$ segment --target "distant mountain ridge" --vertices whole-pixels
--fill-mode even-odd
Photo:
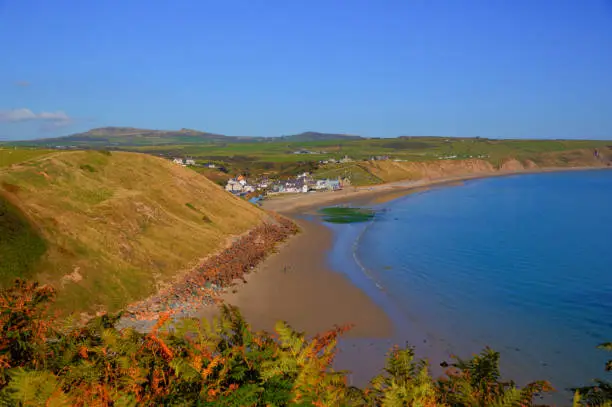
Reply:
[[[131,127],[110,126],[91,129],[85,132],[77,133],[67,136],[14,142],[9,144],[43,146],[50,147],[65,146],[88,147],[94,148],[149,145],[189,144],[216,143],[263,142],[283,141],[296,142],[331,140],[350,140],[363,139],[360,136],[309,131],[294,135],[289,135],[277,137],[242,137],[230,136],[191,129],[183,128],[179,130],[169,130],[147,129]]]
[[[286,136],[282,136],[274,139],[278,139],[292,141],[311,141],[334,140],[356,140],[363,139],[363,137],[356,135],[341,134],[329,133],[323,133],[311,131],[307,131],[299,134]]]
[[[72,145],[80,147],[102,147],[125,146],[152,145],[179,144],[227,142],[231,139],[227,136],[188,129],[172,130],[164,130],[146,129],[130,127],[102,127],[62,137],[35,140],[19,142],[21,144],[44,146],[65,146]]]

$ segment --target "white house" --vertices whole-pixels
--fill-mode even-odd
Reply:
[[[226,191],[228,191],[234,193],[238,193],[242,191],[242,186],[238,181],[234,179],[230,179],[226,185],[225,187]]]
[[[182,158],[174,158],[173,161],[173,163],[180,165],[185,165]]]
[[[324,179],[322,180],[317,180],[315,185],[315,189],[318,190],[337,190],[341,189],[342,186],[340,181],[338,180],[328,179]]]
[[[314,188],[317,190],[327,189],[327,180],[317,180]]]
[[[189,166],[192,165],[190,166],[195,166],[196,164],[195,160],[191,159],[186,159],[185,161],[185,165]]]

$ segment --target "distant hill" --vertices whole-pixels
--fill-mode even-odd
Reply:
[[[351,135],[313,132],[311,131],[298,134],[278,137],[235,137],[189,129],[171,130],[158,130],[127,127],[105,127],[101,128],[95,128],[88,131],[61,137],[11,142],[5,143],[9,145],[47,147],[110,148],[175,145],[239,143],[250,142],[273,142],[278,141],[297,142],[335,140],[359,140],[363,137]]]
[[[104,127],[92,129],[86,132],[73,134],[68,136],[15,142],[9,144],[22,145],[27,145],[43,147],[65,147],[70,146],[96,148],[105,148],[127,146],[138,146],[184,144],[194,144],[228,142],[239,142],[240,138],[188,129],[172,130],[161,130],[143,129],[128,127]]]
[[[282,136],[276,139],[294,142],[316,141],[335,140],[356,140],[363,139],[363,137],[354,135],[339,134],[327,133],[322,133],[310,131],[294,135]]]
[[[144,154],[122,152],[80,151],[41,151],[38,156],[28,156],[24,149],[23,162],[8,161],[0,170],[0,285],[5,286],[18,276],[50,283],[59,289],[58,306],[65,311],[117,310],[134,300],[148,296],[179,273],[199,264],[202,258],[224,246],[232,236],[240,235],[263,220],[266,214],[253,205],[229,194],[201,175],[163,159]],[[0,150],[0,154],[15,156],[20,150]],[[111,134],[129,131],[122,129]]]

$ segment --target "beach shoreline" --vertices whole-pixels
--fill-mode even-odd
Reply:
[[[574,171],[585,171],[612,170],[612,167],[604,166],[594,166],[590,167],[556,167],[531,169],[468,173],[455,176],[432,178],[424,178],[416,180],[403,180],[369,186],[349,187],[336,191],[305,193],[286,195],[280,195],[261,201],[264,209],[273,211],[290,216],[310,213],[321,207],[334,204],[357,203],[365,205],[378,204],[402,197],[408,194],[425,190],[431,187],[437,187],[451,185],[470,180],[507,176],[557,172]]]
[[[332,328],[336,325],[354,325],[345,335],[348,338],[390,338],[394,331],[393,325],[384,310],[375,303],[366,292],[354,285],[346,275],[329,267],[327,255],[333,244],[333,232],[320,222],[306,219],[296,214],[283,214],[298,224],[300,232],[277,247],[275,251],[263,261],[250,273],[245,276],[246,283],[242,283],[220,294],[219,298],[225,304],[238,307],[248,323],[256,330],[273,331],[276,322],[285,321],[295,329],[309,334],[316,334]],[[197,317],[211,319],[220,313],[219,308],[207,306],[200,309],[197,313]]]
[[[347,203],[366,206],[379,204],[434,187],[460,185],[465,181],[493,177],[566,171],[601,170],[609,167],[566,167],[529,170],[488,172],[449,177],[396,182],[367,187],[351,187],[345,190],[332,192],[320,192],[277,197],[262,202],[263,209],[276,212],[296,222],[301,232],[276,247],[274,251],[245,276],[246,283],[241,282],[218,295],[221,302],[238,307],[253,328],[271,331],[278,320],[286,321],[296,329],[312,334],[326,330],[334,326],[350,323],[356,325],[347,335],[354,338],[390,338],[396,330],[385,308],[374,302],[370,291],[376,290],[375,284],[366,289],[358,288],[351,279],[351,272],[330,267],[329,255],[333,244],[333,231],[318,220],[306,219],[320,208],[328,205]],[[196,312],[196,316],[211,318],[219,313],[218,307],[203,306]]]
[[[578,167],[481,173],[415,181],[402,181],[370,187],[353,188],[343,191],[293,195],[263,201],[263,208],[277,212],[298,222],[303,231],[279,247],[277,253],[269,257],[252,273],[247,277],[248,283],[237,289],[235,293],[222,296],[224,302],[238,306],[254,328],[269,330],[275,320],[286,320],[297,329],[313,334],[329,328],[331,324],[355,323],[355,328],[340,340],[335,368],[351,371],[349,379],[353,385],[364,385],[384,368],[385,356],[394,344],[407,343],[416,346],[417,357],[424,357],[432,361],[432,374],[443,374],[438,364],[443,361],[448,361],[452,353],[445,342],[439,340],[416,321],[411,320],[407,315],[399,315],[392,302],[376,285],[375,281],[363,282],[364,277],[347,256],[342,264],[331,261],[333,247],[331,242],[314,245],[308,253],[308,261],[317,260],[311,263],[313,272],[321,274],[311,281],[307,272],[302,271],[302,277],[310,284],[306,290],[316,293],[321,276],[327,274],[339,277],[361,293],[362,302],[353,296],[355,310],[369,309],[369,313],[384,313],[384,329],[372,318],[351,318],[346,309],[340,309],[331,301],[329,307],[316,308],[308,315],[301,314],[298,309],[308,312],[309,308],[299,296],[286,295],[290,308],[281,311],[256,303],[264,298],[280,276],[273,268],[292,267],[300,262],[288,247],[301,244],[303,240],[323,241],[321,236],[333,234],[332,228],[323,224],[321,220],[304,220],[305,216],[316,217],[317,210],[328,205],[347,204],[358,206],[368,206],[377,205],[435,187],[461,185],[466,181],[495,177],[573,171],[605,170],[610,167]],[[333,293],[338,300],[344,299],[346,287]],[[336,245],[348,245],[341,236]],[[359,285],[354,279],[362,280]],[[209,308],[207,316],[212,315]]]
[[[342,264],[332,264],[330,256],[335,244],[348,244],[334,241],[334,230],[311,215],[319,208],[329,205],[348,203],[358,206],[377,205],[434,187],[461,185],[464,181],[494,177],[567,171],[602,170],[608,167],[579,167],[469,174],[460,176],[397,182],[369,187],[351,188],[343,191],[293,195],[263,201],[263,208],[281,214],[298,224],[300,232],[281,243],[249,272],[244,275],[244,281],[225,288],[217,297],[222,303],[238,307],[248,324],[254,329],[272,332],[277,321],[285,321],[298,331],[313,335],[340,325],[352,324],[353,328],[346,333],[340,341],[336,368],[353,371],[350,377],[352,384],[363,385],[383,368],[385,355],[392,345],[407,342],[417,346],[417,356],[429,356],[434,363],[433,369],[437,374],[436,364],[448,358],[449,354],[445,348],[436,344],[436,340],[411,321],[406,321],[405,316],[396,317],[380,298],[386,295],[377,289],[374,281],[359,284],[354,280],[362,278],[347,255]],[[218,306],[203,305],[189,316],[210,319],[221,314]]]

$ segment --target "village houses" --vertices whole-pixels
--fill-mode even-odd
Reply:
[[[242,175],[231,179],[227,183],[225,189],[231,193],[241,195],[251,193],[256,191],[256,187],[248,183],[247,179]]]
[[[195,160],[191,159],[185,159],[177,157],[173,159],[173,163],[184,166],[195,166],[196,164]]]
[[[227,183],[225,187],[227,191],[237,195],[245,195],[257,191],[264,193],[276,194],[289,193],[306,193],[312,191],[333,191],[341,189],[346,180],[344,182],[339,179],[323,179],[315,180],[310,173],[304,172],[291,179],[273,181],[265,177],[251,183],[243,175],[230,179]]]

